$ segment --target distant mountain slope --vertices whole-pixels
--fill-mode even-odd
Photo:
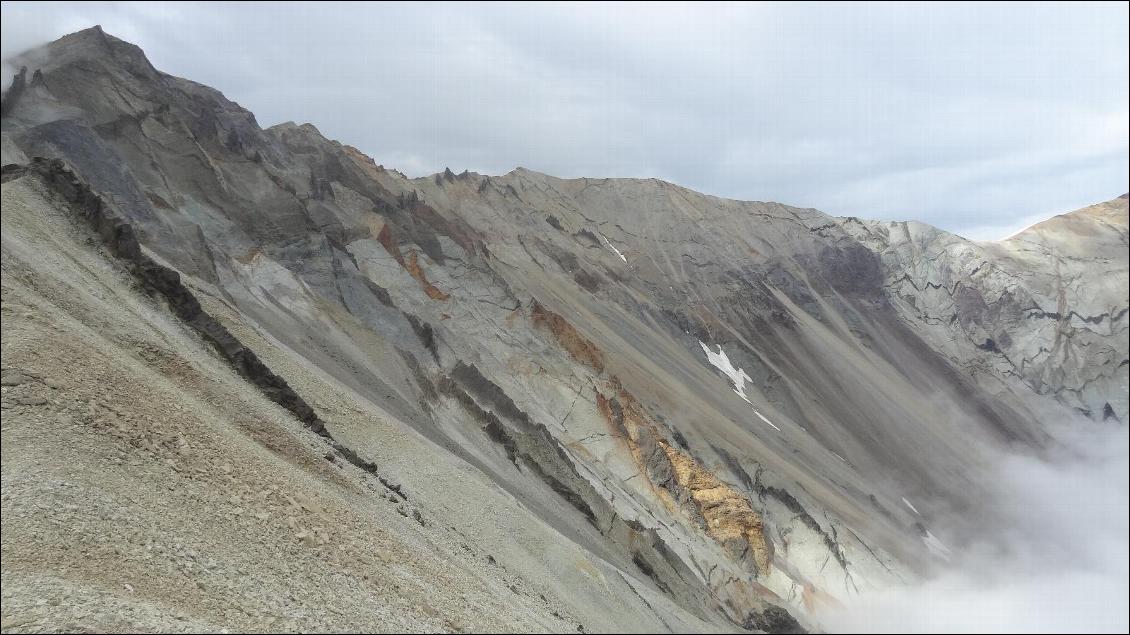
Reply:
[[[970,373],[1006,383],[1011,376],[1022,379],[1034,392],[1051,395],[1089,417],[1101,420],[1127,421],[1127,230],[1127,199],[1122,197],[1044,221],[1006,240],[994,243],[976,243],[915,223],[855,223],[857,236],[882,255],[895,307],[941,350]],[[981,352],[969,349],[972,342]]]
[[[548,601],[593,629],[782,629],[820,626],[821,611],[864,590],[912,580],[957,549],[994,513],[984,471],[1005,447],[1039,453],[1049,439],[1044,424],[1078,411],[1107,424],[1127,421],[1127,204],[1125,197],[1045,222],[1001,243],[975,243],[925,225],[834,218],[816,210],[715,198],[652,179],[559,179],[520,168],[499,177],[452,171],[412,180],[305,124],[260,128],[253,115],[210,88],[156,71],[138,48],[93,28],[60,39],[15,60],[25,68],[3,101],[4,162],[24,165],[5,186],[5,203],[68,210],[65,193],[37,195],[34,183],[64,169],[30,157],[58,158],[140,237],[146,254],[176,270],[210,313],[310,403],[332,437],[348,451],[373,457],[409,489],[424,516],[510,568],[542,580]],[[5,279],[30,258],[43,234],[12,234],[5,228]],[[561,628],[535,612],[498,617],[517,628]],[[419,447],[441,457],[417,467]],[[5,421],[26,417],[25,410],[4,410]],[[498,541],[513,532],[509,553]],[[474,570],[490,586],[494,573]],[[297,435],[275,425],[270,435]]]

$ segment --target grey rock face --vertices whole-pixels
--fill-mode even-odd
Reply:
[[[869,223],[849,219],[848,229],[882,256],[885,272],[885,282],[897,310],[930,338],[932,344],[972,374],[986,373],[1001,381],[1016,376],[1037,393],[1050,395],[1094,419],[1127,421],[1127,343],[1127,199],[1119,198],[1045,221],[998,243],[975,243],[917,223]]]
[[[304,124],[260,128],[253,115],[212,89],[156,71],[136,47],[93,28],[64,38],[15,60],[29,71],[3,101],[4,162],[26,163],[31,156],[61,159],[135,231],[147,256],[249,323],[294,358],[380,407],[390,421],[488,478],[553,531],[619,570],[628,588],[660,592],[690,616],[729,627],[788,629],[819,623],[820,606],[920,575],[935,561],[924,529],[944,514],[977,514],[991,504],[978,477],[996,447],[1021,445],[1037,452],[1047,440],[1043,424],[1066,406],[1097,420],[1127,420],[1127,200],[1121,198],[1047,221],[1000,243],[975,243],[922,224],[836,219],[813,209],[718,199],[655,180],[559,179],[522,169],[491,177],[465,172],[411,180]],[[336,440],[381,444],[370,432],[315,412]],[[648,603],[636,592],[618,601]]]

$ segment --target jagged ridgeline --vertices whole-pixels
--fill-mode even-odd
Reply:
[[[822,614],[866,591],[914,580],[951,555],[967,539],[951,520],[991,515],[984,469],[1005,447],[1038,453],[1048,442],[1047,424],[1073,412],[1084,425],[1123,425],[1127,418],[1127,197],[1047,220],[1005,241],[979,244],[925,225],[835,218],[813,209],[714,198],[657,180],[559,179],[520,168],[499,177],[451,171],[413,180],[304,123],[260,127],[254,116],[216,90],[154,69],[141,50],[94,27],[23,54],[3,102],[5,493],[31,491],[16,469],[31,460],[45,483],[80,481],[90,492],[84,503],[59,502],[62,524],[129,538],[82,561],[61,546],[61,525],[8,524],[18,511],[5,499],[4,588],[92,588],[95,611],[105,629],[136,626],[304,630],[767,630],[820,629]],[[186,497],[174,508],[120,493],[141,480]],[[97,480],[63,476],[86,468]],[[85,504],[120,510],[89,515]],[[187,523],[198,530],[166,540]]]

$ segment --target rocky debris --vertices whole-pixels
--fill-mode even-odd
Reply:
[[[793,616],[783,609],[777,606],[771,606],[760,612],[751,612],[742,625],[746,630],[778,634],[802,634],[808,632],[797,621]]]
[[[242,345],[225,327],[204,311],[191,291],[183,285],[177,272],[155,262],[142,252],[130,224],[118,217],[106,202],[79,179],[59,160],[48,160],[36,158],[27,168],[5,165],[5,172],[15,175],[30,171],[38,175],[91,223],[92,227],[105,241],[113,254],[126,261],[145,287],[163,297],[177,316],[191,326],[225,358],[239,374],[256,386],[270,399],[291,412],[311,430],[326,439],[335,454],[365,472],[378,475],[378,467],[374,462],[360,457],[355,451],[336,441],[314,411],[290,386],[262,363],[254,352]],[[5,372],[5,381],[24,383],[32,377],[15,369]],[[43,397],[28,396],[16,399],[23,405],[42,405],[47,402]],[[399,497],[406,499],[399,486],[391,487]]]
[[[200,304],[190,290],[182,284],[179,273],[154,261],[142,251],[132,225],[114,212],[108,204],[60,160],[36,158],[26,167],[4,166],[5,173],[20,174],[26,171],[36,173],[54,191],[88,221],[113,255],[125,261],[144,286],[163,297],[175,314],[202,335],[232,366],[242,376],[260,388],[269,398],[290,411],[313,431],[328,437],[324,425],[310,406],[295,393],[285,381],[270,371],[251,350],[246,348],[221,324],[201,309]]]
[[[715,630],[743,625],[754,614],[772,628],[792,627],[766,607],[778,603],[803,622],[828,597],[912,578],[932,561],[899,498],[933,499],[972,518],[990,514],[981,471],[1001,443],[1038,449],[1048,440],[1034,413],[1057,417],[1061,403],[1097,418],[1126,421],[1126,199],[1060,217],[1000,244],[976,244],[915,223],[876,223],[772,203],[727,201],[651,179],[558,179],[521,168],[495,178],[450,172],[413,180],[301,124],[260,129],[253,115],[210,88],[155,71],[138,49],[98,30],[77,33],[15,61],[33,70],[19,98],[4,100],[4,162],[28,163],[27,156],[55,157],[70,167],[55,186],[88,208],[83,182],[116,217],[90,220],[108,250],[129,264],[132,282],[162,300],[258,392],[317,430],[326,420],[349,446],[240,418],[231,426],[332,489],[348,481],[351,509],[374,503],[389,516],[353,525],[359,533],[394,527],[422,548],[468,545],[452,562],[484,563],[486,550],[498,557],[498,572],[521,566],[609,630]],[[84,403],[73,412],[46,382],[65,377],[51,368],[39,383],[12,372],[4,391],[4,415],[39,424],[57,415],[86,432],[129,437],[125,444],[165,467],[145,477],[193,475],[176,435],[135,433],[128,408]],[[333,522],[251,501],[242,491],[239,504],[223,499],[223,522],[281,525],[291,556],[336,554],[347,533]],[[13,234],[5,229],[5,324],[31,324],[8,298],[14,288],[88,275],[60,264],[20,268],[63,244],[52,232]],[[206,384],[162,345],[129,346],[128,365],[143,364],[159,382]],[[526,586],[479,570],[461,582],[478,598],[525,598]],[[756,413],[703,360],[699,341],[723,347]],[[556,604],[528,622],[506,613],[523,631],[572,629],[571,612]],[[55,293],[49,299],[106,334],[86,295]],[[46,164],[4,169],[5,186],[32,197],[21,178]],[[368,600],[386,621],[414,608]],[[161,321],[147,304],[129,322],[136,329]],[[290,630],[331,630],[329,623],[294,620]],[[5,368],[41,370],[26,359],[12,361],[5,348]],[[437,630],[445,624],[421,608],[423,629]],[[236,463],[213,486],[227,487],[243,467]],[[306,438],[302,458],[286,449],[293,438]],[[88,292],[100,297],[119,285],[105,282]],[[458,522],[462,536],[432,534]],[[473,629],[482,625],[464,613],[458,623]],[[350,554],[383,554],[370,543]]]
[[[370,631],[385,628],[437,631],[450,619],[468,630],[573,630],[584,607],[606,603],[595,595],[581,603],[555,579],[579,566],[604,566],[573,547],[552,559],[557,574],[531,572],[516,554],[524,543],[538,545],[541,560],[565,546],[558,536],[475,474],[459,471],[451,500],[482,513],[453,516],[438,527],[429,506],[406,504],[403,517],[375,491],[400,501],[414,482],[425,486],[424,501],[436,496],[411,465],[450,470],[433,446],[413,441],[397,444],[397,481],[329,464],[325,442],[306,432],[301,423],[247,382],[162,303],[155,303],[122,263],[108,259],[82,219],[44,188],[37,177],[27,174],[4,185],[4,368],[32,380],[4,387],[3,589],[5,629],[36,631],[89,629],[210,632],[223,630]],[[320,411],[335,417],[346,411],[354,426],[376,426],[383,418],[341,386],[318,379],[236,319],[227,329],[286,377]],[[585,618],[595,624],[657,623],[631,605]],[[231,317],[216,300],[194,289],[210,315],[222,320]],[[8,400],[12,396],[47,394],[45,407],[24,407]],[[498,567],[487,566],[482,550],[488,547],[500,555]],[[28,230],[41,228],[49,240],[27,244]],[[473,559],[455,551],[459,542],[473,542]],[[495,517],[507,519],[504,533],[490,526]],[[680,612],[672,603],[659,603],[660,610]],[[75,262],[74,270],[44,263]],[[372,444],[356,451],[369,457]]]
[[[0,385],[7,386],[17,386],[35,381],[40,381],[40,378],[34,374],[22,369],[6,367],[0,373]]]
[[[379,480],[383,486],[393,494],[399,500],[407,502],[409,497],[402,491],[402,486],[383,477],[380,477]]]

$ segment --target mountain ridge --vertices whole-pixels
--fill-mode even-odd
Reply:
[[[99,24],[66,36],[50,44],[45,50],[63,49],[69,55],[89,55],[89,45],[93,44],[105,49],[112,59],[118,50],[124,50],[126,59],[155,73],[173,80],[190,83],[208,91],[213,91],[254,119],[254,114],[224,96],[222,92],[187,79],[163,73],[154,68],[140,48],[105,32]],[[501,175],[490,175],[464,171],[469,175],[490,178],[498,178],[524,172],[565,181],[608,181],[619,180],[636,183],[655,183],[676,188],[712,199],[754,204],[774,202],[752,199],[735,199],[704,193],[676,183],[655,177],[558,177],[522,166],[517,166]],[[321,137],[321,131],[311,122],[298,123],[294,121],[286,121],[266,127],[264,131],[291,126],[299,128],[308,127]],[[444,171],[413,177],[404,177],[410,181],[434,180],[443,176]],[[798,209],[820,211],[816,208],[796,206],[784,203],[774,203]],[[349,145],[341,141],[324,138],[331,143]],[[845,220],[853,216],[832,216],[828,217]],[[883,221],[888,222],[923,222],[908,219],[901,221]],[[1078,210],[1058,215],[1074,214]],[[1006,239],[981,242],[1001,242]],[[76,53],[70,48],[80,48]],[[1127,198],[1125,194],[1116,198]],[[400,173],[394,169],[389,168],[393,172]]]
[[[625,621],[655,613],[666,628],[792,627],[778,606],[818,629],[822,611],[859,593],[927,575],[954,545],[981,534],[993,516],[992,493],[982,480],[994,458],[1011,446],[1039,454],[1053,441],[1049,422],[1072,408],[1095,420],[1126,422],[1126,199],[1100,204],[1111,221],[1064,238],[980,244],[920,223],[837,219],[813,209],[713,197],[655,179],[559,179],[521,168],[497,177],[447,171],[411,180],[303,123],[260,128],[253,115],[211,88],[157,72],[139,50],[97,29],[23,57],[34,78],[4,104],[4,164],[59,159],[137,233],[142,250],[177,274],[210,313],[302,396],[332,394],[336,409],[306,398],[344,451],[372,457],[383,478],[409,482],[420,517],[461,524],[459,492],[446,492],[381,446],[390,431],[461,466],[456,472],[504,492],[529,542],[556,539],[596,570],[620,577],[610,600],[634,607]],[[579,615],[593,583],[571,576],[548,593]],[[8,198],[42,205],[24,176],[4,181]],[[5,228],[5,272],[32,258]],[[545,574],[541,555],[508,553],[507,567]],[[479,527],[481,543],[499,545],[505,531]],[[605,629],[611,616],[585,616]],[[436,467],[429,474],[442,481],[453,474]]]

